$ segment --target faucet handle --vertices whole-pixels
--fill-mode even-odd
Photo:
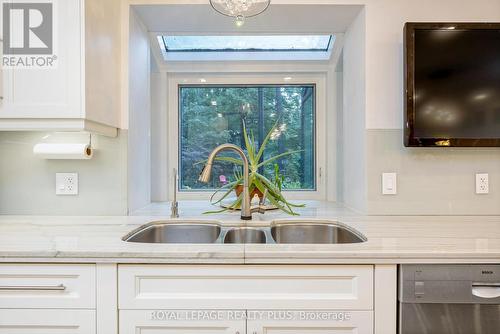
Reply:
[[[266,211],[265,204],[267,197],[268,190],[266,189],[262,197],[259,201],[259,203],[257,207],[251,209],[251,213],[257,212],[261,214],[265,214]]]
[[[269,189],[265,189],[264,193],[262,197],[259,202],[259,206],[264,206],[267,198],[268,190]]]

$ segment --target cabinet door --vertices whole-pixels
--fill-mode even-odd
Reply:
[[[253,316],[252,311],[249,311],[249,319],[247,325],[247,333],[250,334],[345,334],[373,334],[373,312],[369,311],[351,311],[347,312],[333,311],[300,311],[291,313],[284,311],[259,311],[257,315]],[[252,317],[256,318],[253,321]]]
[[[3,112],[4,114],[6,100],[5,95],[5,87],[11,86],[11,71],[3,67],[3,56],[4,39],[3,24],[0,24],[0,58],[2,61],[0,61],[0,118]],[[3,18],[3,4],[9,1],[5,1],[0,4],[0,17]]]
[[[0,118],[81,118],[83,114],[81,101],[82,89],[82,49],[82,8],[80,0],[53,1],[54,35],[53,33],[54,53],[57,58],[55,67],[11,67],[2,69],[2,81],[1,94],[3,98],[0,108]],[[23,19],[20,15],[13,15],[11,20]],[[27,55],[27,58],[34,57],[38,55]]]
[[[88,310],[15,310],[0,309],[0,334],[95,334],[96,321],[95,311]]]
[[[245,334],[246,326],[246,322],[244,319],[232,320],[225,316],[218,318],[217,317],[211,320],[207,320],[204,314],[197,313],[201,311],[154,311],[120,311],[119,316],[119,333],[122,334]],[[212,316],[208,314],[206,316]]]
[[[95,308],[96,282],[95,265],[86,264],[0,264],[0,308],[9,309],[33,309],[37,308],[50,309],[68,309],[70,308],[91,309]]]
[[[282,265],[278,266],[246,265],[217,266],[211,265],[120,265],[119,270],[119,304],[121,309],[189,309],[195,307],[203,309],[295,309],[300,310],[306,308],[316,309],[373,310],[373,266],[361,265],[310,266],[306,265]]]

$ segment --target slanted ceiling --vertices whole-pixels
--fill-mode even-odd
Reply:
[[[248,19],[243,27],[236,28],[233,19],[219,14],[212,9],[207,0],[207,5],[134,5],[134,9],[150,32],[160,33],[197,34],[209,34],[218,33],[223,34],[268,33],[300,33],[304,34],[311,33],[321,33],[332,34],[345,32],[350,24],[362,9],[362,5],[271,5],[267,11],[256,17]]]

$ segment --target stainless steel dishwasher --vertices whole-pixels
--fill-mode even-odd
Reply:
[[[398,329],[399,334],[500,334],[500,265],[401,265],[399,269],[398,306]]]

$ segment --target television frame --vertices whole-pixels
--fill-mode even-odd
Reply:
[[[414,98],[415,88],[415,30],[477,30],[500,30],[500,23],[458,23],[453,22],[445,23],[419,22],[407,22],[404,27],[404,60],[405,76],[404,83],[405,87],[404,118],[404,143],[405,147],[500,147],[500,133],[498,138],[419,138],[414,136],[415,112],[415,102]]]

